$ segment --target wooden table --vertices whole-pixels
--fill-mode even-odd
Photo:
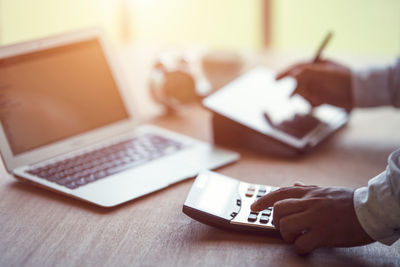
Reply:
[[[400,242],[388,247],[375,243],[367,246],[352,248],[319,249],[307,257],[297,256],[292,246],[276,238],[223,231],[202,224],[184,215],[181,211],[185,199],[193,180],[186,180],[163,190],[111,209],[104,209],[14,180],[1,166],[0,177],[0,266],[223,266],[382,266],[400,265]],[[221,173],[251,182],[281,186],[289,185],[298,180],[311,184],[358,187],[366,185],[367,181],[385,168],[388,154],[400,146],[400,112],[389,108],[355,111],[348,126],[330,139],[312,154],[297,160],[284,160],[243,151],[239,162],[221,169]],[[190,106],[180,114],[172,116],[161,116],[150,120],[154,124],[207,141],[211,141],[210,114],[197,106]]]

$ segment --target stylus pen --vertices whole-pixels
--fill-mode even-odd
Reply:
[[[321,57],[321,55],[323,51],[331,39],[333,35],[333,32],[331,31],[329,31],[323,40],[316,53],[314,58],[313,63],[315,63],[319,61]]]
[[[331,39],[333,35],[333,32],[331,31],[329,31],[323,40],[318,49],[312,62],[315,63],[316,63],[320,60],[322,53],[327,45]],[[294,96],[297,92],[297,88],[291,93],[290,97]]]

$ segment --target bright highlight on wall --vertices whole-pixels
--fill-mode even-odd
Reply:
[[[121,23],[126,22],[130,23],[129,28],[135,40],[147,42],[178,43],[193,43],[216,47],[240,48],[244,47],[257,48],[262,47],[261,22],[261,0],[189,0],[56,0],[0,0],[1,6],[1,43],[9,43],[97,24],[102,24],[112,36],[118,37],[121,30]]]
[[[93,7],[97,0],[39,0],[35,1],[25,0],[0,0],[0,41],[4,44],[12,43],[27,40],[34,38],[41,37],[91,25],[97,24],[100,20],[96,10]]]
[[[329,51],[335,51],[348,53],[367,54],[371,54],[400,55],[400,0],[303,0],[299,1],[287,0],[275,0],[273,11],[274,20],[273,35],[273,45],[284,50],[315,49],[317,45],[329,29],[334,30],[335,34],[334,38],[329,46]]]
[[[258,49],[263,47],[262,27],[262,5],[264,0],[118,0],[0,0],[0,44],[6,44],[99,24],[103,25],[115,40],[119,40],[121,36],[131,35],[134,42],[155,42],[165,44],[198,44],[214,48],[246,49]],[[400,55],[400,0],[270,0],[272,7],[272,47],[283,50],[313,51],[326,32],[332,28],[335,32],[335,37],[329,47],[329,52],[386,55]]]
[[[172,43],[181,40],[186,43],[197,43],[217,47],[225,47],[240,48],[244,47],[257,48],[262,46],[262,23],[261,0],[253,0],[249,1],[243,0],[175,0],[149,0],[153,3],[148,3],[147,0],[132,1],[132,13],[133,35],[137,35],[141,40],[170,42]]]

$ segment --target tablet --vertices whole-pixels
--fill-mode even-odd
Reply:
[[[337,130],[348,121],[348,114],[344,109],[326,104],[314,108],[303,98],[299,95],[290,96],[296,87],[296,80],[290,77],[277,81],[275,79],[276,73],[268,68],[262,67],[258,67],[246,73],[203,100],[203,105],[208,109],[219,115],[234,121],[242,125],[297,149],[302,149],[315,146],[329,135]]]

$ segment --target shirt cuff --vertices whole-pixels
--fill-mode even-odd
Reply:
[[[397,241],[400,237],[400,228],[399,224],[400,212],[399,203],[397,203],[397,198],[394,196],[389,184],[387,182],[386,172],[383,172],[369,181],[369,186],[357,189],[354,194],[354,206],[357,217],[361,225],[367,234],[373,239],[386,245],[390,245]]]
[[[379,106],[392,105],[392,101],[390,91],[390,68],[378,68],[365,71],[360,71],[352,70],[352,83],[353,103],[355,107],[372,107]]]

